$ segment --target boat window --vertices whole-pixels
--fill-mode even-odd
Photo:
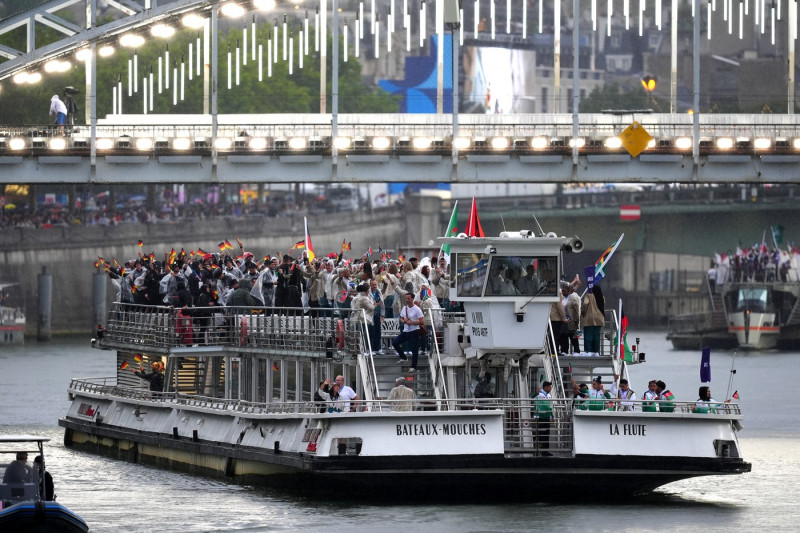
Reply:
[[[736,305],[736,311],[743,311],[748,310],[752,312],[766,312],[769,301],[768,303],[768,291],[765,287],[748,288],[740,288],[738,292],[738,299]]]
[[[485,296],[556,296],[557,292],[556,274],[557,270],[557,257],[551,256],[492,256],[486,288]]]
[[[487,272],[488,262],[488,255],[477,253],[456,253],[457,291],[458,297],[481,297]]]

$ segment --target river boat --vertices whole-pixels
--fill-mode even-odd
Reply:
[[[726,282],[720,288],[728,323],[728,331],[736,336],[739,347],[748,350],[765,350],[774,348],[789,349],[800,347],[800,282],[796,281]]]
[[[676,350],[699,350],[705,347],[722,350],[734,349],[740,344],[736,334],[729,331],[726,323],[724,314],[713,311],[693,313],[669,317],[667,338]]]
[[[25,315],[22,305],[21,286],[17,283],[4,283],[0,282],[0,345],[13,344],[20,344],[24,343],[24,336],[26,324]]]
[[[33,435],[0,435],[0,467],[4,473],[0,487],[0,531],[81,533],[89,530],[84,520],[65,506],[41,496],[48,493],[45,481],[46,463],[44,459],[44,442],[48,442],[50,438]],[[42,474],[36,466],[18,467],[12,463],[16,454],[21,452],[42,456]]]
[[[627,374],[628,365],[645,361],[638,351],[631,362],[619,359],[617,315],[611,310],[603,334],[602,354],[559,354],[551,351],[550,307],[561,302],[558,287],[564,253],[581,248],[577,239],[519,231],[484,238],[452,237],[440,239],[450,247],[451,269],[450,299],[464,304],[462,314],[426,309],[427,349],[414,372],[395,356],[380,355],[401,328],[396,319],[387,319],[382,327],[381,346],[372,346],[364,328],[365,312],[344,309],[304,315],[302,309],[230,308],[189,309],[190,317],[176,309],[113,304],[107,323],[92,341],[93,347],[114,352],[117,374],[109,377],[71,379],[68,390],[72,405],[59,423],[65,430],[65,446],[167,468],[301,490],[302,494],[329,493],[371,498],[412,499],[462,498],[536,500],[556,498],[624,500],[623,496],[647,492],[668,483],[697,476],[738,474],[750,471],[737,439],[743,416],[737,403],[726,403],[706,413],[696,413],[692,402],[622,403],[616,399],[590,401],[574,400],[572,382],[589,382],[598,375],[607,383]],[[322,380],[339,375],[358,392],[358,400],[331,405],[314,398]],[[131,365],[149,368],[154,361],[165,364],[164,390],[153,391],[130,370]],[[397,377],[404,377],[417,396],[412,400],[387,400]],[[536,274],[525,290],[514,290],[507,283],[532,266]],[[552,399],[535,399],[544,380],[552,383]],[[614,491],[585,490],[614,479]]]

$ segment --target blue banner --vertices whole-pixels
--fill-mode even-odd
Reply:
[[[703,383],[707,383],[711,382],[711,375],[710,358],[711,352],[710,347],[704,347],[702,350],[701,364],[700,371],[700,381]]]

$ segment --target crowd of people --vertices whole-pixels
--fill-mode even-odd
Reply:
[[[776,243],[773,247],[767,247],[765,240],[748,248],[739,246],[734,251],[730,250],[726,253],[716,253],[708,272],[709,288],[713,294],[715,287],[728,282],[743,282],[796,281],[800,280],[800,249],[793,245],[784,250],[780,249]]]
[[[315,258],[303,250],[295,257],[288,254],[258,259],[237,239],[240,253],[235,257],[231,251],[235,248],[227,241],[220,243],[221,254],[213,254],[202,251],[164,253],[164,261],[156,260],[154,254],[146,255],[140,252],[137,257],[123,264],[99,258],[94,267],[107,273],[116,289],[117,302],[149,306],[169,306],[195,321],[200,328],[209,323],[215,306],[281,308],[285,314],[294,315],[309,313],[315,316],[331,316],[334,309],[363,310],[364,323],[373,353],[384,354],[381,339],[381,325],[384,319],[398,317],[403,326],[399,337],[392,343],[402,363],[406,361],[408,351],[412,356],[410,373],[416,369],[419,350],[427,348],[428,340],[421,334],[430,324],[430,310],[457,311],[461,308],[448,300],[450,275],[446,258],[393,259],[381,251],[377,254],[367,253],[355,258],[344,257],[349,245],[343,245],[341,252]]]

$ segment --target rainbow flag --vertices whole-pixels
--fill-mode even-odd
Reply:
[[[624,232],[616,242],[607,248],[595,263],[595,267],[594,284],[599,283],[605,276],[604,268],[608,263],[611,257],[624,238]]]
[[[129,367],[129,363],[126,361],[121,364],[120,369],[121,370],[127,369]]]

